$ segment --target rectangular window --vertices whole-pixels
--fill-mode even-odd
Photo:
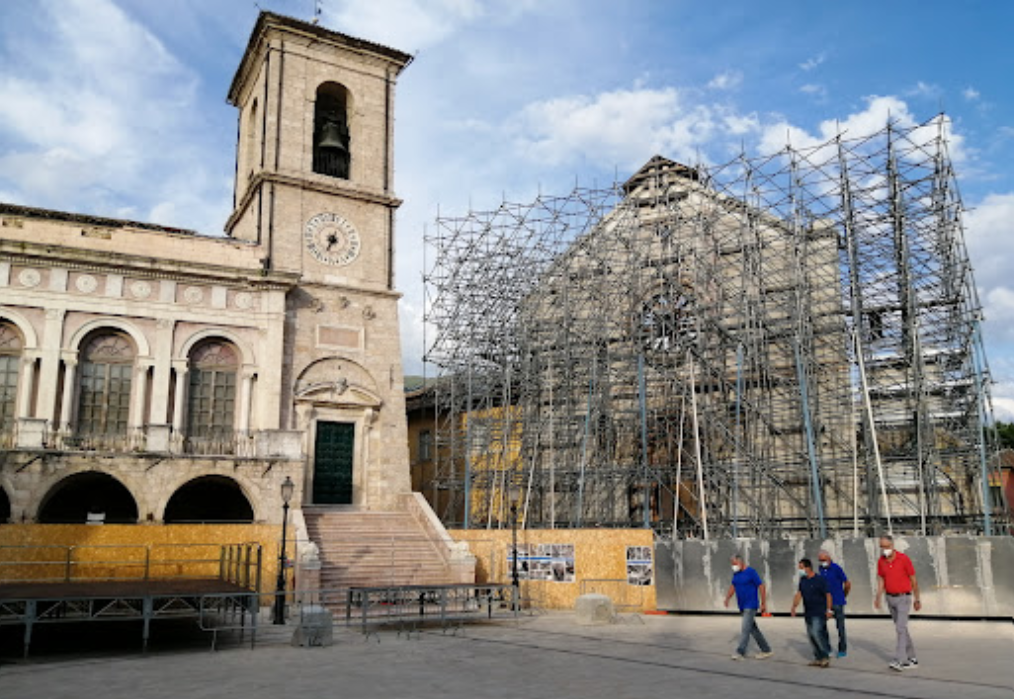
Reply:
[[[0,428],[11,428],[17,418],[15,413],[20,362],[20,357],[12,355],[0,355]]]
[[[427,462],[432,460],[432,447],[433,443],[432,432],[429,430],[423,430],[419,433],[418,440],[418,459],[422,462]]]

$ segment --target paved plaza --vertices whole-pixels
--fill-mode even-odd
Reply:
[[[776,654],[768,660],[731,661],[738,628],[738,616],[651,616],[623,618],[623,623],[594,627],[578,626],[571,614],[557,612],[510,622],[465,627],[456,635],[435,629],[406,637],[390,630],[365,639],[359,632],[338,628],[333,646],[326,648],[292,648],[287,642],[290,630],[268,626],[254,649],[233,642],[213,653],[206,646],[162,647],[145,656],[129,651],[76,654],[36,654],[29,662],[8,662],[0,667],[0,696],[4,699],[50,699],[92,697],[107,699],[188,699],[238,697],[244,699],[340,697],[546,698],[739,697],[783,697],[818,693],[822,696],[961,699],[1014,698],[1014,624],[1003,622],[963,622],[916,619],[911,626],[922,666],[900,674],[887,669],[894,631],[888,619],[850,619],[850,653],[827,669],[811,668],[802,618],[766,618],[760,622]]]

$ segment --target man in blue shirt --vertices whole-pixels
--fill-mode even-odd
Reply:
[[[758,610],[762,614],[766,613],[766,587],[758,573],[752,568],[746,566],[741,556],[735,554],[730,560],[733,573],[732,581],[724,601],[727,608],[734,593],[742,616],[741,634],[738,646],[732,660],[744,660],[751,634],[761,650],[752,657],[760,659],[771,657],[773,653],[770,646],[761,632],[755,621]]]
[[[832,603],[838,638],[838,650],[837,657],[842,658],[847,656],[847,649],[844,608],[846,604],[846,600],[851,588],[851,584],[842,568],[838,564],[834,563],[830,554],[827,550],[821,550],[818,556],[820,567],[819,572],[827,584],[828,590],[832,597]]]
[[[831,595],[828,591],[827,584],[822,576],[817,575],[814,571],[810,559],[800,559],[799,566],[800,577],[798,590],[793,599],[790,616],[795,616],[797,607],[802,599],[807,632],[814,654],[814,659],[809,665],[828,668],[830,655],[827,627],[827,617],[833,615]]]

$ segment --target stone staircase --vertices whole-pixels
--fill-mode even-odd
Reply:
[[[440,540],[411,512],[382,512],[308,507],[303,510],[308,536],[319,547],[320,569],[320,589],[335,590],[351,587],[375,587],[414,584],[445,584],[463,582],[452,564],[448,542]]]

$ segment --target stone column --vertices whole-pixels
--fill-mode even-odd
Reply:
[[[17,418],[28,418],[33,417],[31,409],[31,400],[33,395],[34,389],[35,368],[37,360],[33,353],[26,353],[22,360],[21,373],[19,384],[17,411]]]
[[[244,367],[241,372],[241,382],[239,400],[238,430],[244,434],[249,433],[251,425],[252,395],[253,380],[256,374],[252,368]]]
[[[39,416],[51,421],[60,417],[55,414],[60,360],[63,353],[65,309],[50,308],[46,310],[44,330],[41,339],[41,367],[38,391],[38,404],[36,412]],[[77,348],[67,348],[72,350],[72,356],[76,357]],[[62,429],[64,425],[60,424],[57,429]]]
[[[64,357],[64,361],[65,367],[62,402],[61,406],[60,423],[58,427],[60,431],[70,431],[71,423],[73,418],[74,400],[76,384],[76,377],[77,357]]]
[[[186,361],[173,361],[173,367],[176,373],[173,416],[172,426],[177,438],[182,437],[183,429],[184,410],[186,402],[187,382],[189,369]]]
[[[150,413],[147,418],[148,424],[166,424],[168,420],[168,407],[171,377],[173,333],[175,321],[168,319],[158,319],[153,350],[154,367]]]
[[[147,395],[147,374],[151,364],[151,359],[140,359],[134,369],[134,384],[132,388],[131,405],[128,422],[128,429],[134,430],[143,428],[147,421],[144,411]]]

